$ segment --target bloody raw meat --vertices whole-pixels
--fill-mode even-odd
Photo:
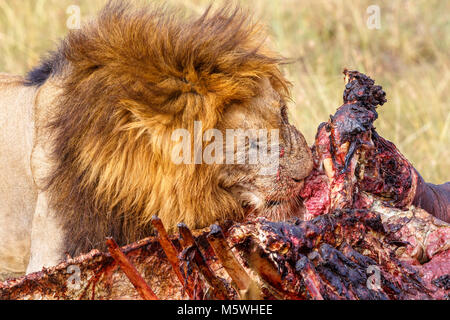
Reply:
[[[320,125],[312,148],[315,164],[314,172],[309,176],[301,193],[306,209],[304,220],[310,220],[317,216],[345,209],[358,210],[373,210],[380,214],[386,233],[385,237],[392,243],[400,245],[397,255],[400,259],[413,265],[428,281],[450,274],[450,261],[448,257],[450,246],[450,227],[443,221],[448,221],[448,211],[450,207],[450,183],[439,186],[426,184],[414,168],[392,143],[379,136],[372,123],[379,117],[375,109],[386,102],[385,94],[381,87],[374,84],[372,79],[356,71],[344,71],[347,82],[343,96],[344,103],[328,121]],[[430,211],[428,213],[410,205],[415,205]],[[430,213],[442,220],[435,219]]]
[[[302,191],[302,196],[310,214],[315,215],[331,212],[337,209],[352,208],[370,208],[371,202],[364,198],[363,191],[382,199],[386,205],[398,208],[405,208],[412,204],[417,181],[417,176],[413,167],[396,148],[393,144],[379,136],[374,128],[373,123],[378,117],[376,110],[377,105],[383,105],[386,101],[385,94],[380,86],[374,85],[374,81],[368,77],[355,71],[346,71],[347,84],[343,95],[344,103],[328,121],[320,125],[316,137],[313,152],[316,165],[312,183],[314,183],[314,176],[320,175],[328,177],[329,204],[321,207],[328,209],[321,212],[317,207],[317,193],[310,197]],[[318,193],[320,198],[324,199],[322,190]]]
[[[447,291],[422,278],[420,271],[398,258],[395,249],[385,236],[384,226],[378,213],[366,210],[345,210],[317,217],[310,221],[298,221],[294,223],[278,222],[271,222],[261,218],[239,225],[235,225],[230,231],[230,239],[242,256],[248,267],[258,274],[265,284],[269,286],[274,297],[281,299],[441,299],[449,297]]]
[[[319,127],[313,148],[313,152],[315,163],[315,171],[308,177],[301,195],[307,208],[306,219],[338,209],[347,208],[369,208],[373,203],[372,199],[366,197],[366,193],[379,199],[384,205],[395,208],[406,209],[413,204],[426,210],[443,221],[450,222],[449,212],[450,208],[450,183],[438,186],[431,184],[427,184],[410,163],[399,151],[394,144],[379,136],[372,123],[379,117],[376,110],[378,105],[382,105],[387,101],[385,92],[368,77],[356,71],[344,71],[347,82],[343,96],[344,104],[340,107],[327,123],[322,123]]]

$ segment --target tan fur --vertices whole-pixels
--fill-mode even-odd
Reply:
[[[0,75],[0,280],[8,274],[18,275],[24,272],[28,263],[32,220],[37,196],[37,190],[34,185],[30,165],[33,137],[33,114],[32,107],[34,103],[36,89],[24,87],[24,80],[20,77]]]
[[[198,19],[184,20],[177,14],[160,9],[137,8],[116,1],[104,9],[97,20],[79,30],[71,32],[50,59],[57,61],[48,80],[41,86],[39,95],[52,98],[40,98],[36,111],[37,133],[32,166],[39,192],[48,203],[48,209],[40,209],[36,216],[45,217],[57,234],[60,225],[64,231],[64,248],[50,249],[52,243],[42,235],[36,236],[34,248],[45,247],[62,255],[61,250],[76,254],[95,248],[102,248],[105,236],[113,236],[121,245],[151,234],[149,222],[153,214],[159,216],[172,232],[180,221],[195,229],[226,219],[240,219],[250,212],[280,219],[300,208],[297,193],[312,167],[311,153],[302,135],[288,123],[285,102],[288,98],[288,83],[278,69],[284,60],[266,48],[263,29],[240,10],[223,9],[213,12],[208,11]],[[277,176],[259,176],[259,165],[193,164],[175,165],[170,158],[175,142],[170,140],[174,129],[184,128],[193,134],[194,121],[201,121],[204,129],[217,128],[223,132],[227,129],[280,129],[280,145],[284,151]],[[54,258],[40,258],[33,263],[34,270]],[[48,252],[39,256],[52,256]]]

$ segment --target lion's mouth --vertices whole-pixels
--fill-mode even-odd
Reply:
[[[269,199],[264,201],[261,206],[256,206],[253,204],[246,203],[243,207],[247,219],[257,216],[264,217],[276,221],[282,221],[286,220],[295,216],[302,219],[304,212],[304,206],[302,198],[298,196],[299,197],[295,197],[284,199]]]

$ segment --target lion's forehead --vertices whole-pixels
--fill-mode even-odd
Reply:
[[[282,125],[281,113],[280,110],[284,103],[283,99],[277,91],[271,86],[269,81],[267,79],[261,83],[262,87],[258,95],[257,95],[245,103],[236,103],[231,105],[227,108],[221,121],[219,121],[218,126],[222,129],[280,129]]]

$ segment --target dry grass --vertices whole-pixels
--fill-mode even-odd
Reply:
[[[438,0],[354,1],[335,0],[255,0],[251,1],[241,0],[242,4],[254,12],[256,16],[270,27],[274,46],[287,57],[293,58],[296,62],[284,68],[288,77],[294,84],[291,108],[292,118],[311,143],[319,123],[326,120],[340,104],[343,87],[342,71],[345,67],[362,71],[376,79],[386,90],[389,102],[379,109],[380,119],[376,122],[380,134],[395,143],[429,182],[441,183],[450,179],[450,101],[450,21],[448,17],[450,2]],[[66,34],[67,6],[74,4],[80,6],[83,18],[88,19],[104,4],[106,0],[0,0],[0,71],[22,74],[36,64],[42,54],[53,47],[58,39]],[[189,13],[200,13],[209,3],[205,0],[168,0],[168,5],[178,7]],[[381,29],[370,30],[366,25],[367,15],[366,10],[372,3],[381,7]]]

